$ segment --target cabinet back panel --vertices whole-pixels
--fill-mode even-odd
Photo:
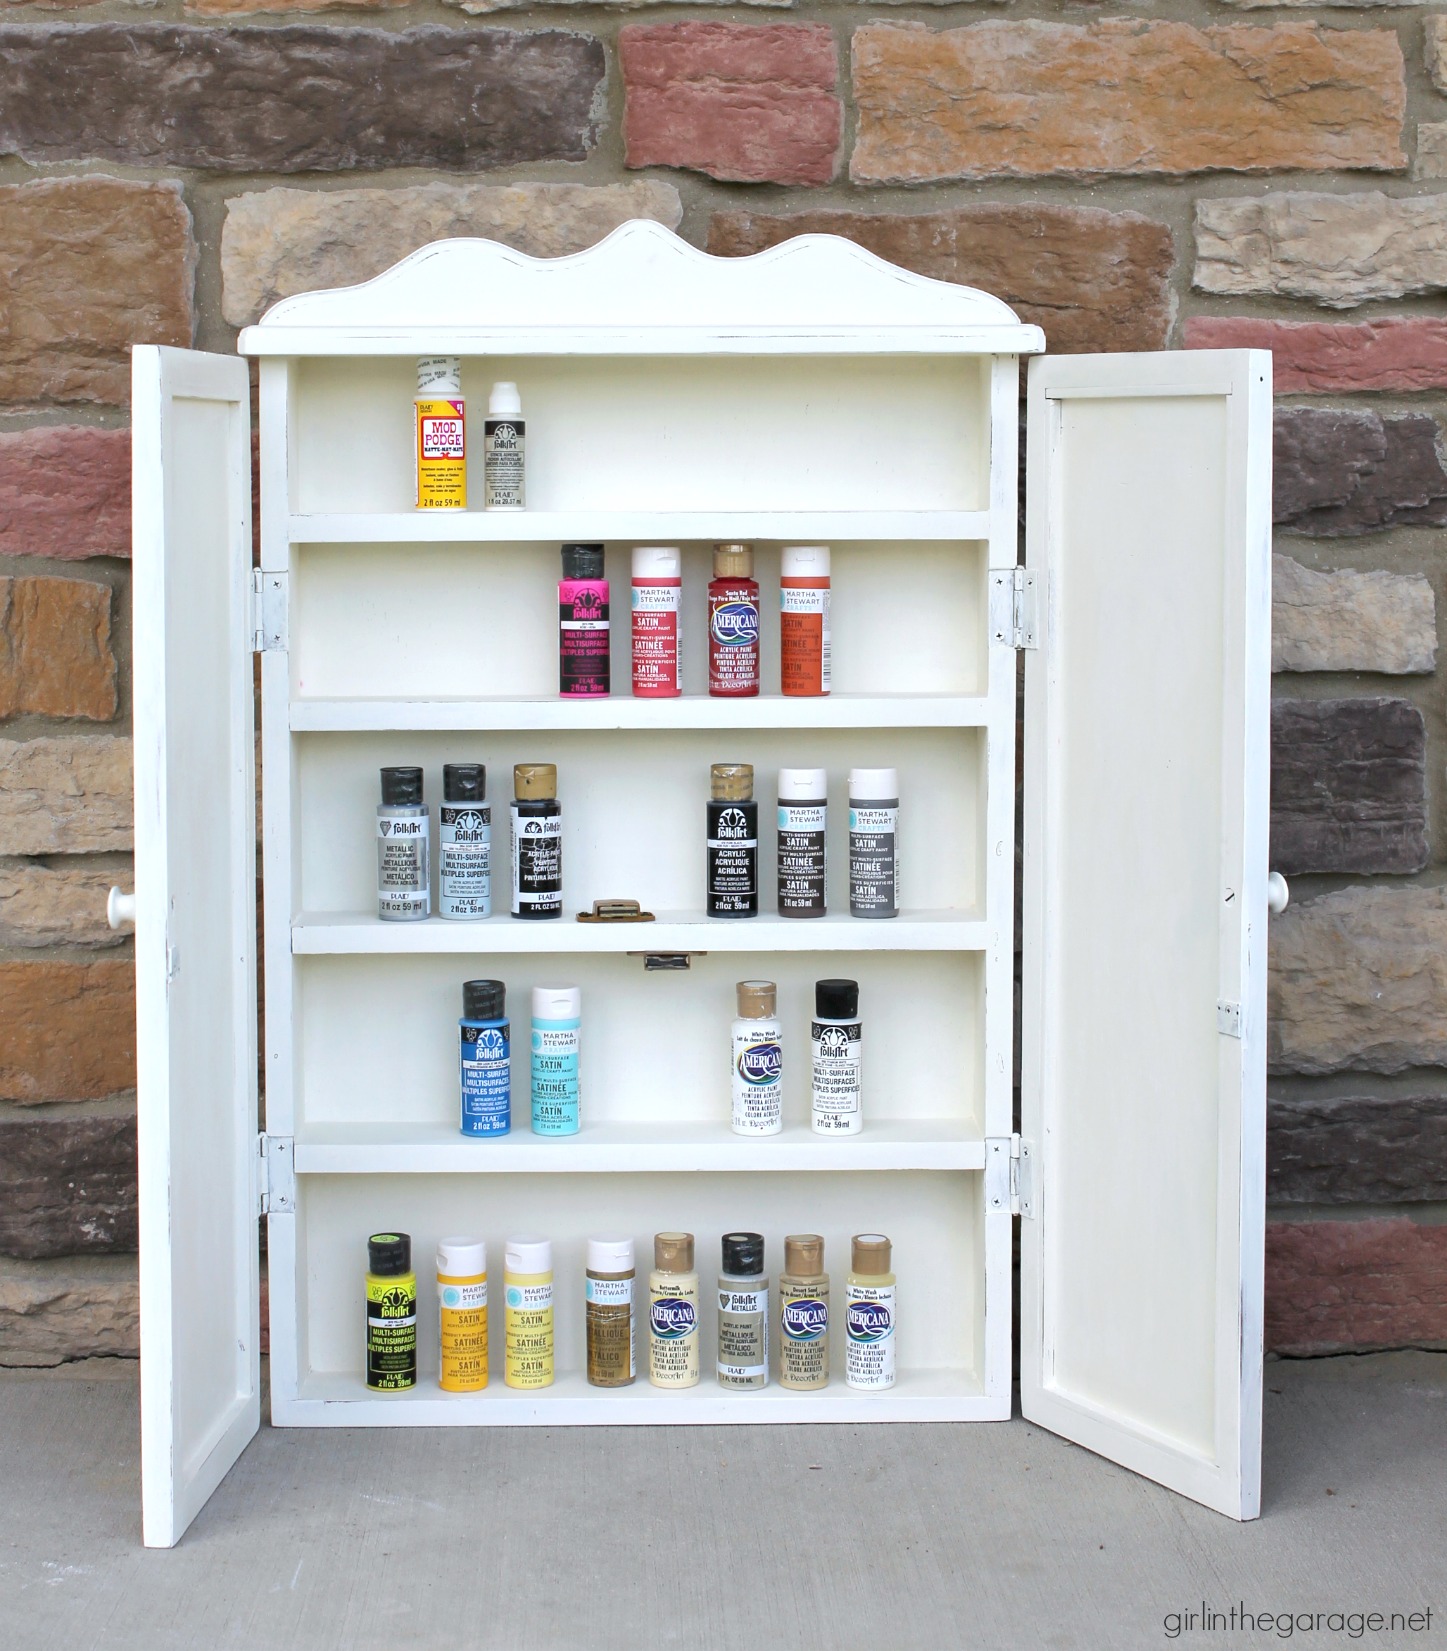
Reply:
[[[515,762],[556,762],[563,815],[564,921],[599,898],[632,897],[655,912],[702,909],[705,883],[705,812],[712,761],[752,762],[760,806],[760,904],[765,913],[776,909],[776,773],[781,766],[825,767],[830,775],[829,900],[831,911],[848,911],[847,776],[851,766],[896,766],[901,788],[900,854],[902,907],[974,913],[983,897],[982,852],[985,739],[982,730],[901,730],[625,732],[317,735],[297,736],[302,909],[375,912],[375,819],[381,765],[422,764],[435,829],[444,762],[484,761],[493,816],[494,910],[506,913],[509,887],[508,808]]]
[[[988,430],[987,361],[977,358],[767,356],[748,358],[539,357],[464,359],[470,506],[481,508],[483,423],[491,383],[511,379],[519,384],[527,427],[527,502],[530,509],[979,509],[987,503]],[[303,359],[296,368],[294,509],[304,512],[404,510],[415,504],[412,406],[417,376],[411,358]]]
[[[778,982],[785,1065],[785,1121],[805,1125],[809,1116],[809,1033],[816,979],[844,977],[860,981],[864,1037],[864,1117],[869,1120],[926,1118],[968,1121],[982,1134],[983,957],[976,953],[697,954],[689,971],[645,972],[641,958],[615,955],[376,958],[340,957],[298,959],[298,1134],[314,1123],[414,1123],[456,1127],[459,1113],[458,1034],[462,982],[469,978],[505,979],[512,1027],[513,1129],[528,1130],[530,992],[534,985],[578,985],[583,999],[580,1089],[582,1122],[729,1120],[729,1041],[737,980],[765,978]]]
[[[291,649],[294,691],[299,697],[525,697],[557,694],[559,549],[556,545],[511,544],[311,545],[299,550],[292,584]],[[915,542],[886,545],[860,542],[832,546],[831,620],[835,692],[845,694],[976,694],[985,692],[987,673],[986,547],[979,543]],[[684,545],[681,632],[684,692],[707,692],[707,584],[711,576],[711,546]],[[612,621],[612,680],[616,696],[630,690],[630,546],[611,545],[606,554]],[[779,693],[779,546],[756,546],[755,573],[761,587],[760,643],[763,693]]]
[[[703,1380],[711,1382],[716,1355],[713,1293],[722,1232],[753,1229],[764,1234],[775,1312],[785,1233],[814,1230],[825,1238],[825,1265],[831,1281],[831,1364],[833,1381],[842,1382],[844,1371],[843,1302],[852,1233],[881,1230],[891,1238],[899,1291],[898,1368],[980,1370],[983,1326],[983,1227],[979,1174],[965,1172],[814,1173],[803,1180],[768,1173],[453,1177],[322,1176],[304,1178],[298,1198],[301,1373],[360,1371],[363,1351],[362,1281],[369,1232],[410,1232],[419,1286],[419,1365],[423,1380],[435,1380],[438,1361],[434,1258],[437,1239],[464,1233],[485,1238],[488,1246],[491,1380],[501,1384],[503,1373],[503,1257],[509,1233],[549,1236],[554,1246],[556,1370],[577,1370],[583,1365],[583,1277],[588,1236],[633,1236],[639,1266],[634,1308],[641,1382],[645,1352],[638,1303],[646,1293],[655,1230],[693,1231],[700,1277]]]

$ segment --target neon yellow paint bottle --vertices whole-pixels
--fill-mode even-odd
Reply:
[[[417,1355],[417,1280],[411,1266],[411,1240],[407,1233],[378,1233],[368,1238],[369,1267],[366,1276],[367,1327],[366,1338],[366,1386],[375,1391],[396,1391],[414,1388],[416,1381]]]
[[[440,1357],[439,1385],[445,1392],[476,1392],[487,1387],[489,1372],[486,1242],[457,1236],[439,1241],[436,1260],[439,1303]]]
[[[554,1383],[553,1266],[550,1240],[531,1237],[508,1238],[505,1253],[505,1384],[514,1389],[537,1389]]]

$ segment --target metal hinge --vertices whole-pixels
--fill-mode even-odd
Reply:
[[[1016,1132],[1009,1137],[987,1138],[986,1143],[985,1188],[987,1208],[992,1211],[1004,1211],[1029,1218],[1034,1218],[1035,1210],[1033,1147]]]
[[[256,652],[277,650],[284,651],[288,648],[288,575],[284,572],[265,572],[260,569],[252,569],[252,650]]]
[[[1242,1011],[1239,1003],[1220,1000],[1217,1007],[1218,1033],[1239,1039],[1243,1037]]]
[[[1017,649],[1035,649],[1038,642],[1037,574],[1020,567],[990,571],[990,618],[992,639],[996,642]]]
[[[295,1214],[294,1142],[292,1137],[272,1136],[262,1132],[258,1137],[258,1214]]]

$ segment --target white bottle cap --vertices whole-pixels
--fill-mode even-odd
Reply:
[[[782,548],[781,565],[781,577],[816,578],[827,578],[830,573],[830,551],[828,546],[786,546]]]
[[[439,1239],[436,1257],[437,1275],[452,1278],[471,1278],[486,1275],[486,1241],[463,1237]]]
[[[489,397],[488,410],[489,416],[520,416],[522,412],[522,404],[516,383],[509,381],[499,381],[493,385]]]
[[[632,1238],[590,1238],[587,1243],[586,1268],[589,1272],[604,1273],[623,1273],[635,1270],[635,1259],[634,1244]]]
[[[532,1017],[538,1020],[557,1020],[581,1017],[581,993],[578,987],[534,987],[531,996]]]
[[[437,356],[418,359],[417,364],[417,387],[419,396],[433,391],[442,394],[459,394],[461,389],[460,380],[461,358],[456,356]]]
[[[851,800],[884,800],[897,798],[899,794],[897,770],[890,768],[867,769],[857,768],[849,772],[849,794]]]
[[[505,1268],[508,1273],[525,1276],[552,1273],[552,1251],[551,1240],[528,1236],[521,1236],[507,1239],[505,1247]]]
[[[633,578],[638,579],[650,576],[669,579],[680,578],[681,560],[680,551],[673,547],[637,547],[632,551],[631,570]]]
[[[802,800],[827,801],[827,772],[823,769],[790,769],[779,769],[778,778],[778,796],[780,800]]]

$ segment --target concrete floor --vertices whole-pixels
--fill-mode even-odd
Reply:
[[[0,1645],[7,1651],[133,1651],[241,1647],[280,1651],[655,1651],[953,1651],[962,1647],[1116,1650],[1170,1643],[1168,1614],[1241,1603],[1251,1611],[1432,1611],[1432,1630],[1352,1637],[1346,1632],[1295,1632],[1298,1646],[1447,1644],[1447,1355],[1405,1354],[1267,1365],[1265,1517],[1240,1527],[1018,1421],[1003,1425],[632,1430],[263,1431],[174,1552],[140,1548],[135,1366],[104,1361],[58,1373],[0,1373]],[[1200,1646],[1281,1643],[1281,1633],[1179,1633],[1178,1643]]]

